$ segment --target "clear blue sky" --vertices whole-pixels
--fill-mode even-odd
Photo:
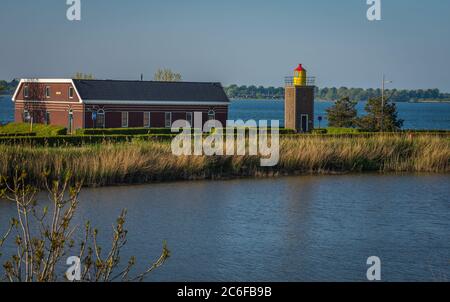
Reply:
[[[66,0],[2,0],[0,6],[1,39],[0,44],[0,79],[10,79],[14,77],[70,77],[77,71],[92,73],[98,78],[123,79],[137,79],[142,72],[149,80],[158,67],[168,67],[181,73],[186,81],[219,81],[226,85],[231,83],[280,86],[299,62],[305,64],[309,72],[317,77],[318,86],[379,87],[383,71],[395,83],[390,87],[403,88],[437,88],[450,93],[450,1],[434,0],[382,0],[382,22],[369,22],[366,18],[367,5],[365,0],[175,0],[82,0],[82,19],[79,23],[66,21]]]

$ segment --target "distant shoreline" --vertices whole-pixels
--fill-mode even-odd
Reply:
[[[280,99],[262,98],[230,98],[231,101],[284,101],[284,99]],[[408,103],[412,104],[417,103],[450,103],[450,100],[436,101],[430,100],[428,101],[397,101],[394,103]],[[332,103],[337,102],[332,100],[315,99],[315,102],[321,102]],[[366,101],[358,101],[361,102],[368,102]]]

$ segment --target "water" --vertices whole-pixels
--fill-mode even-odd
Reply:
[[[405,120],[404,129],[439,129],[446,130],[450,129],[450,103],[397,103],[400,118]],[[284,125],[284,102],[279,100],[238,100],[232,102],[229,111],[229,118],[233,120],[241,119],[246,120],[252,119],[257,120],[279,120],[281,125]],[[0,96],[0,123],[12,122],[14,119],[14,107],[11,101],[11,96]],[[331,102],[315,102],[315,115],[316,113],[315,127],[319,126],[317,119],[318,115],[324,118],[320,126],[327,127],[326,113],[326,109],[334,104]],[[359,103],[357,107],[359,113],[364,113],[364,109],[365,103]]]
[[[0,95],[0,124],[1,124],[14,121],[14,105],[12,101],[11,100],[11,96],[8,96]]]
[[[77,224],[89,218],[100,230],[100,238],[110,238],[111,225],[122,208],[128,208],[129,241],[123,256],[135,255],[139,260],[140,270],[144,269],[143,260],[151,261],[159,254],[163,239],[167,241],[172,254],[168,262],[149,277],[149,281],[366,281],[367,257],[376,255],[382,260],[382,277],[384,281],[450,281],[450,175],[384,175],[366,174],[338,176],[307,176],[210,182],[206,181],[153,184],[141,186],[83,189]],[[3,226],[15,210],[13,205],[0,201],[0,222]]]
[[[404,129],[437,129],[446,130],[450,129],[450,103],[396,103],[398,109],[399,117],[405,120],[404,125]],[[258,120],[271,119],[280,120],[280,124],[284,125],[284,100],[239,100],[233,101],[230,107],[230,119],[234,120],[239,119],[247,120],[251,119]],[[322,116],[323,120],[320,126],[325,128],[328,124],[326,118],[326,109],[332,106],[334,102],[315,102],[315,112],[316,118],[315,123],[315,127],[319,127],[318,116]],[[358,114],[364,114],[365,102],[360,102],[357,106]]]

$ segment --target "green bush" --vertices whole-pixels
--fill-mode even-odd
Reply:
[[[40,124],[33,124],[32,131],[30,131],[30,123],[10,123],[0,127],[0,134],[23,134],[28,136],[32,133],[35,133],[36,136],[52,136],[67,135],[67,129],[63,127],[59,126]]]
[[[320,129],[316,129],[312,130],[312,134],[315,135],[321,135],[326,134],[328,133],[327,129],[323,129],[324,128]]]
[[[326,128],[327,132],[327,134],[357,134],[361,132],[359,129],[355,128],[346,128],[328,127],[330,128]]]

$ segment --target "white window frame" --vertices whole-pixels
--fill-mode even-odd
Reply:
[[[144,117],[143,120],[143,127],[146,128],[150,128],[151,126],[151,112],[143,112]],[[145,122],[147,116],[147,119],[148,123],[146,124]]]
[[[51,88],[50,86],[46,86],[45,89],[45,95],[47,99],[50,98],[51,98]]]
[[[211,110],[208,111],[208,120],[215,120],[216,113],[215,112],[215,111],[211,109]]]
[[[100,115],[101,115],[103,120],[102,120],[103,122],[101,126],[100,124],[101,128],[105,128],[106,119],[106,115],[104,110],[103,109],[99,109],[101,110],[98,110],[96,114],[97,114],[97,117],[95,121],[94,128],[97,128],[98,120]]]
[[[172,112],[165,112],[165,128],[171,128],[172,126]],[[167,115],[169,115],[169,120],[167,118]],[[168,120],[169,121],[169,125],[168,122]]]
[[[186,120],[190,125],[190,127],[193,127],[193,113],[191,112],[186,112]]]
[[[25,109],[24,111],[23,109],[23,122],[29,122],[31,119],[31,115],[29,111]]]
[[[129,122],[129,112],[127,112],[123,111],[122,113],[121,111],[121,127],[124,128],[128,128]],[[126,125],[124,122],[124,117],[126,117]]]
[[[74,97],[74,88],[70,86],[69,89],[68,93],[69,99],[73,99]]]
[[[24,85],[24,89],[23,94],[24,94],[24,98],[28,98],[29,96],[29,87],[28,85]]]

